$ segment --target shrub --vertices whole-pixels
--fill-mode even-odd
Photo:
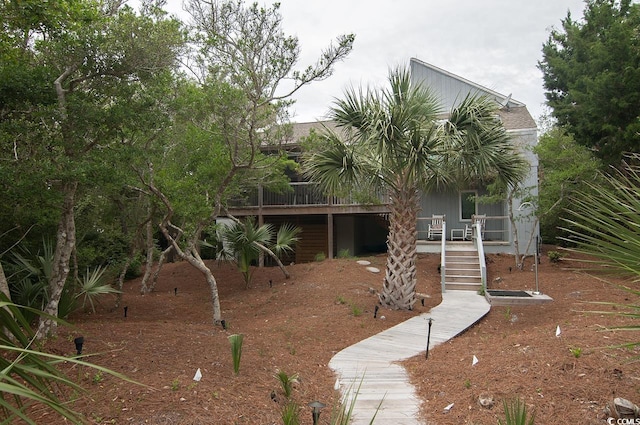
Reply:
[[[561,260],[563,256],[562,254],[557,251],[549,251],[547,254],[547,256],[550,262],[553,263],[559,263]]]

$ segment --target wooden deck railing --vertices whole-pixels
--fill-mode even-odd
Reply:
[[[328,196],[324,195],[318,185],[312,182],[290,182],[291,191],[280,193],[268,190],[261,187],[256,189],[240,199],[235,199],[230,202],[231,207],[245,208],[277,206],[323,206],[332,205],[337,206],[350,205],[379,204],[384,203],[382,194],[371,202],[367,203],[360,202],[351,196],[344,197]]]

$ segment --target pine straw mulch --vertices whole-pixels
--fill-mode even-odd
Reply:
[[[74,407],[92,424],[155,424],[164,425],[227,424],[281,424],[281,411],[286,402],[282,389],[274,375],[279,371],[300,375],[291,397],[300,407],[301,425],[311,425],[310,401],[321,400],[330,407],[336,403],[335,376],[326,364],[341,349],[427,310],[440,302],[439,255],[422,255],[418,262],[418,293],[426,295],[424,307],[419,301],[412,312],[381,309],[376,320],[372,317],[378,295],[373,292],[381,287],[382,273],[374,274],[350,258],[288,266],[292,277],[286,280],[277,268],[256,269],[251,287],[246,288],[239,273],[229,264],[210,263],[219,285],[222,308],[228,330],[212,326],[210,294],[201,274],[184,262],[165,265],[154,294],[139,295],[139,279],[126,283],[122,307],[114,310],[112,300],[103,300],[95,314],[80,311],[71,318],[74,328],[63,329],[47,346],[52,352],[73,355],[73,338],[82,334],[85,339],[84,354],[91,354],[90,360],[124,374],[145,385],[135,385],[86,368],[64,365],[65,371],[88,390],[86,394],[70,394]],[[423,415],[428,424],[495,424],[502,415],[502,400],[520,396],[537,415],[536,423],[551,425],[575,421],[582,424],[603,424],[605,406],[617,395],[639,403],[640,366],[632,360],[637,351],[606,347],[637,338],[635,333],[603,331],[607,326],[634,323],[632,319],[583,312],[595,308],[588,301],[639,302],[626,292],[567,267],[578,263],[550,264],[544,255],[539,268],[540,290],[554,298],[554,303],[542,306],[518,307],[496,307],[479,323],[460,336],[430,351],[428,361],[421,355],[404,362],[423,402]],[[533,289],[535,282],[533,270],[508,272],[514,258],[492,254],[489,258],[489,279],[493,288]],[[239,374],[234,376],[228,335],[245,334]],[[48,412],[35,409],[36,423],[65,423]],[[495,399],[493,408],[481,407],[476,400],[481,395]],[[379,269],[384,269],[385,256],[367,258]],[[199,367],[203,377],[199,383],[192,378]],[[321,423],[328,423],[329,407],[322,414]],[[480,360],[474,367],[470,363],[474,355]],[[597,306],[608,311],[618,312],[610,306]],[[559,337],[554,336],[558,324],[562,330]],[[451,410],[443,414],[444,407],[453,403]]]

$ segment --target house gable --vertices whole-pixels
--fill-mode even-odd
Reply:
[[[415,58],[410,58],[410,65],[411,79],[414,84],[419,83],[433,90],[440,100],[444,110],[449,111],[460,102],[469,94],[478,94],[488,96],[507,109],[515,107],[524,107],[525,104],[516,100],[511,98],[511,95],[506,96],[457,75]]]

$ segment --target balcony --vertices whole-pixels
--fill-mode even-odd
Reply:
[[[344,213],[388,213],[388,208],[384,203],[384,198],[381,194],[374,200],[361,201],[352,196],[342,197],[329,196],[324,195],[316,183],[308,182],[290,182],[291,191],[283,193],[278,193],[260,187],[246,194],[243,198],[230,201],[230,209],[234,215],[255,215],[259,213],[264,215],[291,214],[305,213],[309,214]]]

